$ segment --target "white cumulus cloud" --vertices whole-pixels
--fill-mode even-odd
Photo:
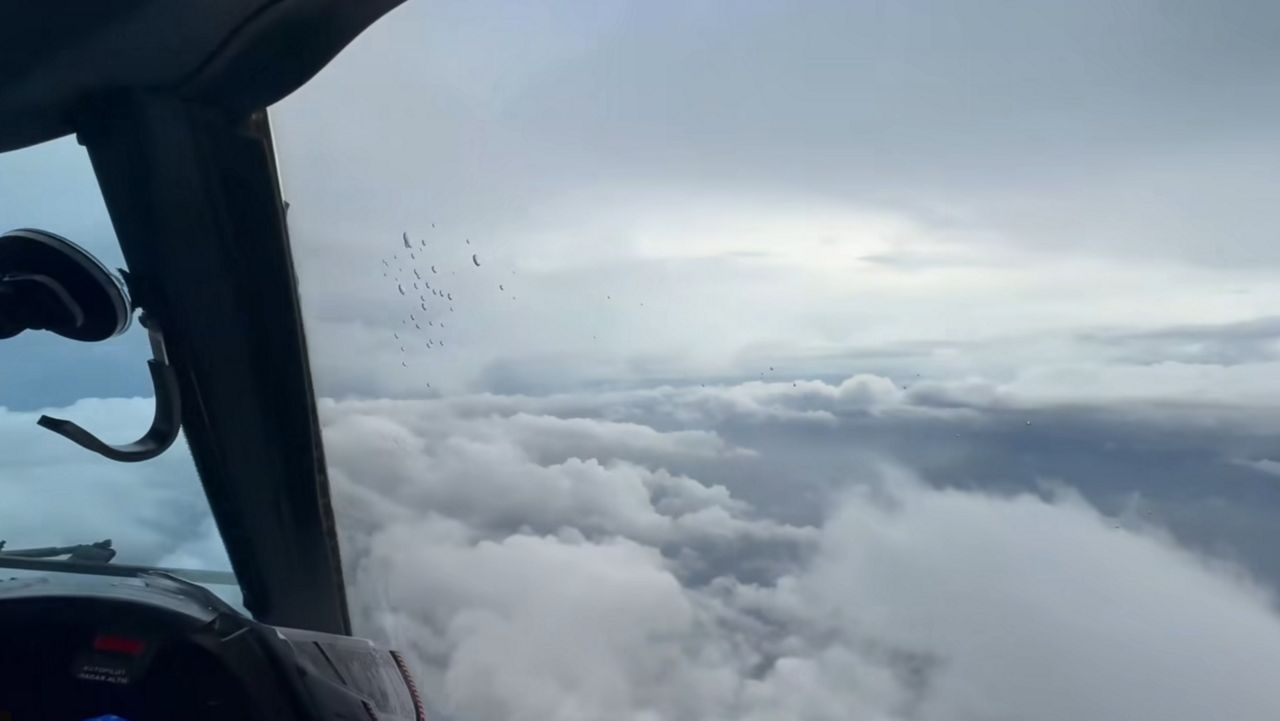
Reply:
[[[825,388],[753,383],[738,387],[634,392],[633,398],[651,398],[656,418],[699,420],[698,432],[661,430],[637,422],[589,422],[590,393],[543,398],[488,396],[443,400],[325,403],[325,429],[358,626],[412,654],[437,715],[455,719],[789,719],[1136,719],[1271,718],[1275,697],[1268,671],[1280,663],[1280,619],[1267,592],[1240,569],[1188,552],[1160,529],[1115,521],[1067,490],[1049,496],[938,488],[890,465],[830,497],[825,516],[811,527],[781,523],[720,487],[673,469],[692,456],[720,453],[746,463],[757,460],[720,439],[714,428],[724,412],[705,414],[706,395],[752,400],[736,405],[749,418],[778,403],[799,413],[907,403],[894,387],[861,379]],[[595,399],[597,417],[625,405],[606,392]]]

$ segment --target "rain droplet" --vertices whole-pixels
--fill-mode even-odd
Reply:
[[[421,309],[425,311],[427,308],[425,302],[423,302],[419,305],[421,305]]]
[[[453,300],[452,294],[450,293],[447,294],[447,299],[449,300]]]
[[[416,320],[416,317],[411,313],[409,317],[410,317],[410,320]]]
[[[454,307],[452,306],[449,307],[450,312],[454,312]]]
[[[425,239],[423,239],[420,241],[421,247],[426,247],[426,243]]]
[[[413,284],[414,289],[420,289],[419,287],[419,283],[415,281]]]
[[[1031,425],[1031,421],[1030,420],[1026,420],[1025,423],[1026,426],[1030,426]]]
[[[417,323],[415,323],[415,328],[419,330],[421,330],[421,328],[419,324]]]
[[[438,343],[442,348],[445,344],[443,338],[438,341]]]
[[[770,366],[769,369],[769,371],[774,371],[774,367],[772,366]]]
[[[406,232],[405,231],[402,235],[404,246],[406,248],[410,248],[412,247]]]
[[[415,254],[411,252],[410,255],[411,260],[416,260],[416,256]]]
[[[398,333],[393,333],[393,335],[395,339],[399,339]]]
[[[473,254],[472,256],[472,260],[474,264],[476,267],[480,267],[480,262],[479,262],[477,254]]]
[[[440,325],[441,328],[443,328],[445,327],[445,323],[442,321]]]
[[[470,241],[471,242],[469,238],[467,238],[465,242],[466,242],[466,244],[470,245]]]
[[[433,229],[436,228],[436,224],[434,223],[432,223],[431,226]]]
[[[402,284],[398,283],[397,285],[399,292],[402,296],[405,295],[405,290]]]
[[[416,278],[421,279],[421,276],[418,270],[415,268],[413,271]]]
[[[387,260],[385,259],[381,259],[381,263],[382,262],[384,266],[389,267],[389,264]]]
[[[438,272],[435,265],[432,265],[431,268],[432,273],[438,273]]]
[[[434,322],[429,320],[428,323],[429,326],[434,326]]]
[[[407,363],[404,361],[402,361],[402,367],[407,367]]]
[[[499,286],[498,286],[500,290],[505,290],[503,284],[499,284]]]
[[[405,351],[405,347],[403,346],[400,347],[401,352],[403,352]]]
[[[611,300],[611,295],[608,295],[606,296],[607,300]]]

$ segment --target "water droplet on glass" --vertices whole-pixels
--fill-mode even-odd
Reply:
[[[449,307],[450,312],[454,312],[454,307],[452,306]]]
[[[447,299],[449,300],[453,300],[452,294],[450,293],[447,294]]]
[[[416,260],[416,254],[412,252],[411,251],[410,256],[411,260]]]
[[[499,286],[500,291],[505,290],[503,284],[499,284],[498,288]]]
[[[434,326],[434,322],[429,320],[428,323],[429,326]]]
[[[421,328],[419,324],[417,323],[415,323],[415,328],[419,330],[421,330]]]
[[[473,254],[472,257],[473,264],[477,267],[480,267],[480,262],[479,262],[477,254]]]
[[[423,302],[419,305],[421,305],[421,309],[425,311],[427,308],[425,302]]]
[[[467,238],[465,242],[466,242],[466,244],[470,245],[470,241],[471,242],[469,238]]]
[[[436,228],[436,224],[433,222],[431,225],[431,226],[433,229]]]
[[[422,239],[420,242],[421,247],[426,247],[426,243],[425,239]]]
[[[416,318],[413,313],[409,315],[411,321],[416,320]]]
[[[440,323],[440,327],[443,328],[445,327],[445,323],[443,321]]]
[[[395,339],[399,339],[398,333],[393,333],[393,335]]]
[[[445,344],[443,338],[438,341],[438,343],[442,348]]]
[[[434,273],[438,273],[438,272],[435,265],[432,265],[431,268],[431,272]]]
[[[769,369],[769,371],[774,371],[774,367],[772,366],[770,366]]]
[[[402,362],[402,367],[406,367],[407,369],[407,362],[403,361]]]
[[[402,235],[404,246],[406,248],[410,248],[412,247],[406,232],[405,231]]]
[[[421,279],[421,276],[418,270],[415,268],[413,271],[416,278]]]
[[[1030,426],[1031,425],[1031,421],[1030,420],[1026,420],[1025,423],[1026,426]]]
[[[419,284],[419,283],[415,281],[413,284],[414,289],[420,289]]]
[[[397,285],[399,292],[402,296],[405,295],[405,290],[402,284],[398,283]]]

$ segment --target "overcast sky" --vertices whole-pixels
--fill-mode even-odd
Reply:
[[[455,720],[1125,719],[1273,718],[1280,703],[1271,672],[1280,662],[1280,281],[1274,200],[1280,193],[1280,7],[1272,3],[1100,2],[410,2],[377,24],[272,114],[357,628],[410,654],[436,718]],[[77,420],[149,418],[138,333],[86,357],[39,338],[0,356],[2,377],[34,379],[73,362],[86,365],[68,384],[4,383],[8,477],[36,503],[47,479],[98,476],[99,469],[36,440],[35,409],[55,405]],[[128,551],[143,562],[225,564],[186,459],[177,452],[100,484],[68,479],[87,498],[116,504],[130,486]],[[110,239],[98,204],[18,186],[15,163],[54,162],[85,177],[74,143],[0,157],[4,222]],[[0,514],[31,536],[57,525],[105,526],[64,508],[43,528]]]

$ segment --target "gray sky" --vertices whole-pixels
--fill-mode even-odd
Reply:
[[[1271,670],[1280,659],[1280,523],[1280,290],[1273,207],[1279,173],[1280,11],[1268,3],[1075,3],[409,2],[372,28],[311,83],[272,110],[354,609],[360,630],[404,649],[414,661],[438,719],[922,719],[1262,719],[1275,715]],[[148,417],[138,334],[90,359],[40,339],[0,357],[4,391],[5,479],[37,504],[42,486],[63,483],[123,515],[135,559],[224,564],[185,457],[97,485],[80,480],[100,472],[36,439],[33,409],[61,405],[76,419]],[[2,157],[0,211],[9,223],[109,239],[72,144]],[[77,197],[12,182],[19,162],[82,173]],[[23,534],[88,523],[66,507]],[[73,362],[91,367],[64,385],[32,382]]]

